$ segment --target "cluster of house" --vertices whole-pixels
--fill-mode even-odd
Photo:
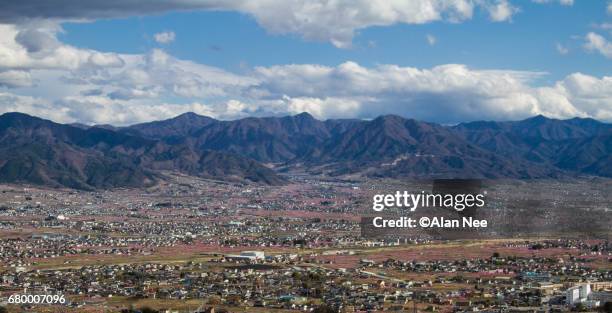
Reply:
[[[435,278],[421,282],[410,282],[410,286],[417,290],[435,290],[436,285],[471,285],[475,288],[465,288],[444,293],[434,293],[438,297],[428,303],[438,303],[442,299],[451,299],[455,310],[468,311],[496,310],[502,308],[514,307],[531,308],[537,311],[549,312],[553,306],[555,310],[564,311],[577,308],[594,309],[602,306],[607,302],[612,301],[612,271],[605,268],[594,268],[585,265],[584,259],[572,257],[565,261],[560,258],[530,257],[493,257],[485,259],[445,261],[413,261],[409,262],[389,260],[379,263],[365,259],[361,261],[361,265],[369,273],[390,271],[402,273],[419,273],[436,274]]]
[[[30,293],[63,294],[69,296],[87,296],[82,300],[71,302],[72,306],[86,305],[89,298],[128,297],[162,299],[201,299],[206,302],[224,306],[255,307],[308,311],[322,301],[340,312],[387,311],[409,310],[414,306],[432,311],[439,310],[470,311],[505,311],[530,309],[546,312],[551,310],[566,311],[577,308],[595,309],[612,300],[612,270],[595,270],[584,266],[576,258],[566,261],[550,258],[516,257],[494,257],[483,259],[448,261],[404,261],[388,260],[381,262],[363,259],[356,268],[324,268],[309,257],[292,254],[266,255],[264,251],[254,250],[221,256],[209,262],[189,262],[178,264],[147,263],[143,264],[85,266],[77,269],[12,271],[1,274],[0,288],[4,291],[12,289]],[[387,273],[430,274],[434,279],[399,279]]]

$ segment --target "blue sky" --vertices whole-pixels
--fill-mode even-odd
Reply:
[[[122,1],[116,0],[98,1],[59,0],[54,7],[35,2],[0,4],[0,27],[6,38],[0,42],[0,113],[17,110],[64,122],[127,124],[165,118],[189,111],[224,119],[233,119],[247,116],[284,115],[307,111],[319,118],[371,118],[381,114],[396,114],[443,123],[452,123],[482,119],[499,120],[518,119],[540,114],[561,118],[589,117],[612,121],[612,2],[579,0],[417,0],[404,2],[349,0],[259,0],[241,2],[226,0]]]

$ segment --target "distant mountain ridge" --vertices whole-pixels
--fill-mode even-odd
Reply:
[[[167,144],[162,141],[99,127],[84,128],[61,124],[19,113],[7,113],[0,116],[0,182],[17,183],[28,183],[52,186],[85,189],[124,187],[141,187],[151,185],[163,177],[161,171],[174,171],[207,178],[235,181],[248,181],[269,184],[281,184],[285,181],[268,168],[253,160],[229,153],[207,150],[194,150],[189,145],[179,144]]]
[[[373,176],[422,177],[441,176],[498,178],[502,177],[523,178],[554,177],[583,174],[608,176],[612,166],[606,159],[611,148],[606,139],[612,132],[612,125],[591,119],[579,118],[560,120],[538,116],[515,122],[490,122],[484,121],[464,123],[451,127],[404,118],[393,115],[381,116],[370,121],[349,119],[319,121],[306,112],[293,116],[274,118],[248,118],[232,121],[218,121],[205,117],[205,125],[193,125],[189,135],[179,140],[189,142],[198,148],[233,152],[266,163],[283,163],[291,167],[301,163],[309,170],[337,175],[358,172]],[[157,132],[156,139],[174,140],[173,133],[165,134]],[[146,123],[127,127],[124,131],[140,131]],[[173,125],[180,117],[158,122]],[[573,150],[578,144],[591,149]]]
[[[612,125],[591,119],[579,118],[560,120],[538,116],[515,122],[500,122],[480,121],[447,126],[389,115],[370,120],[342,119],[319,121],[307,113],[282,117],[247,118],[231,121],[222,121],[188,112],[170,119],[122,127],[108,125],[90,126],[79,124],[65,125],[19,113],[0,114],[0,182],[20,182],[86,189],[120,187],[139,187],[152,184],[163,178],[163,171],[173,171],[215,179],[280,185],[286,181],[265,164],[274,164],[277,169],[289,170],[298,169],[317,174],[338,175],[362,175],[375,177],[448,178],[545,178],[584,175],[612,177]]]

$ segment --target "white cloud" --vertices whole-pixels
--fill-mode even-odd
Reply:
[[[196,64],[175,68],[184,62],[154,50],[150,55],[126,57],[127,64],[124,70],[111,69],[106,78],[80,81],[75,86],[70,79],[63,83],[66,94],[55,97],[33,97],[4,93],[0,99],[0,112],[21,111],[65,122],[106,123],[121,125],[166,118],[189,111],[224,119],[231,119],[256,115],[261,116],[291,114],[307,111],[319,118],[370,118],[383,114],[398,114],[419,119],[448,123],[470,120],[490,119],[495,120],[519,119],[538,114],[561,118],[581,116],[612,121],[612,77],[599,78],[577,73],[570,75],[550,86],[530,87],[531,81],[544,73],[500,70],[475,70],[459,64],[449,64],[426,69],[385,65],[368,68],[353,62],[346,62],[335,67],[308,64],[258,67],[249,76],[233,76],[220,70],[219,76],[230,75],[222,80],[227,82],[218,86],[223,96],[208,93],[206,84],[194,89],[193,96],[179,96],[174,87],[154,78],[156,70],[178,76],[177,71],[200,66],[208,69],[207,73],[214,73],[215,69]],[[198,73],[186,73],[187,77]],[[14,92],[26,90],[18,88]]]
[[[437,21],[443,21],[460,22],[471,18],[476,1],[466,0],[391,1],[351,0],[327,1],[302,1],[296,0],[278,1],[264,0],[262,1],[243,2],[237,10],[254,16],[258,23],[271,32],[280,34],[297,33],[309,40],[320,40],[329,41],[337,47],[350,47],[355,31],[372,26],[385,26],[399,23],[412,24],[422,24]]]
[[[75,96],[66,98],[54,103],[53,106],[57,107],[61,107],[65,115],[64,120],[76,121],[80,121],[87,124],[102,124],[125,125],[140,122],[163,119],[171,117],[187,112],[193,112],[204,115],[214,116],[214,112],[206,105],[198,102],[180,103],[168,103],[162,102],[151,105],[150,103],[119,100],[114,100],[101,96],[89,96],[87,97]]]
[[[346,98],[323,98],[303,97],[293,98],[286,96],[282,98],[281,102],[286,108],[286,112],[290,114],[297,114],[303,112],[308,112],[317,118],[323,119],[332,118],[341,118],[351,114],[353,112],[360,110],[361,106],[360,102],[354,99]]]
[[[146,55],[120,55],[126,62],[125,66],[118,68],[111,68],[107,70],[98,70],[94,75],[89,71],[73,71],[65,75],[66,79],[75,84],[85,85],[100,88],[111,97],[117,99],[152,98],[163,96],[193,98],[222,97],[231,94],[238,94],[240,89],[254,83],[254,79],[249,77],[236,75],[218,68],[212,67],[189,61],[177,59],[158,49],[153,49]]]
[[[66,108],[54,104],[45,99],[27,96],[18,95],[6,92],[0,92],[0,113],[11,112],[20,112],[64,123],[73,122],[77,120],[70,117]]]
[[[610,15],[612,15],[612,1],[608,3],[607,8],[607,13]]]
[[[499,0],[495,3],[490,3],[485,6],[490,15],[490,19],[495,22],[510,21],[513,15],[519,12],[519,9],[511,4],[506,0]]]
[[[56,23],[36,23],[18,26],[14,25],[0,24],[0,33],[4,34],[0,38],[0,70],[7,69],[21,70],[40,69],[64,69],[75,70],[81,68],[107,67],[111,66],[118,67],[123,65],[123,60],[115,53],[102,53],[94,50],[80,49],[60,43],[56,38],[56,34],[61,28]]]
[[[88,124],[102,124],[125,125],[140,122],[163,119],[187,112],[193,112],[204,115],[215,116],[215,112],[207,105],[196,102],[176,104],[168,103],[157,103],[153,105],[144,102],[140,103],[128,101],[114,100],[101,96],[72,96],[56,101],[49,101],[48,99],[17,95],[5,92],[0,92],[0,114],[7,112],[21,112],[63,123],[80,122]]]
[[[612,43],[602,36],[595,33],[591,32],[586,35],[584,47],[589,51],[597,51],[603,55],[607,58],[612,58]]]
[[[555,46],[558,53],[562,55],[567,55],[569,53],[569,49],[561,44],[562,43],[556,43],[556,46]]]
[[[569,101],[579,112],[575,115],[593,117],[608,121],[612,121],[612,77],[606,76],[600,79],[580,73],[575,73],[568,76],[563,80],[559,82],[555,85],[555,89]]]
[[[530,82],[544,73],[530,72],[473,70],[463,65],[453,64],[439,66],[429,69],[421,69],[391,65],[382,65],[372,68],[366,68],[352,62],[347,62],[335,67],[328,67],[317,65],[292,65],[255,68],[260,83],[252,94],[265,99],[276,99],[281,98],[300,99],[299,106],[318,116],[324,115],[326,103],[322,100],[332,99],[338,102],[350,103],[350,110],[343,113],[350,117],[374,117],[380,114],[392,113],[421,119],[445,122],[485,119],[517,119],[539,114],[563,118],[578,116],[588,116],[608,120],[612,117],[612,95],[605,88],[612,87],[612,78],[606,77],[600,79],[582,74],[574,74],[550,87],[531,87]]]
[[[426,37],[427,43],[431,46],[435,45],[437,41],[437,38],[434,36],[430,34],[427,34]]]
[[[295,94],[307,96],[330,95],[348,96],[353,95],[370,95],[391,92],[397,92],[401,93],[417,91],[434,92],[442,92],[452,89],[469,89],[473,87],[481,86],[486,89],[496,86],[504,86],[508,89],[537,76],[542,73],[510,71],[476,71],[459,64],[452,64],[437,66],[431,69],[421,69],[410,67],[402,67],[395,65],[380,65],[373,68],[366,68],[354,62],[345,62],[336,67],[331,67],[307,64],[303,65],[284,65],[255,68],[256,76],[261,82],[258,88],[264,87],[268,93],[272,95],[290,92]],[[483,82],[489,86],[482,86]]]
[[[11,88],[18,87],[26,87],[32,85],[32,79],[30,73],[26,71],[12,70],[8,70],[0,72],[0,86],[11,87]]]
[[[493,71],[474,71],[462,65],[453,64],[435,67],[431,69],[421,69],[391,65],[383,65],[373,68],[365,68],[353,62],[346,62],[334,68],[314,65],[299,65],[277,66],[255,69],[261,82],[255,89],[264,89],[258,93],[268,99],[284,97],[310,99],[310,105],[316,113],[324,111],[313,107],[322,105],[311,99],[349,99],[355,103],[359,103],[358,110],[352,103],[353,116],[373,117],[379,114],[392,113],[439,121],[446,118],[440,115],[444,111],[445,116],[459,120],[501,116],[513,118],[531,115],[537,99],[525,91],[527,87],[522,83],[525,78],[538,73],[528,73]]]
[[[175,33],[171,31],[164,31],[166,32],[162,32],[154,34],[154,40],[158,43],[163,44],[167,44],[173,42],[175,39]]]

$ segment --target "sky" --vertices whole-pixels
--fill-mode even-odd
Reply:
[[[100,0],[12,1],[0,2],[0,113],[18,111],[65,123],[126,125],[169,118],[189,111],[221,119],[235,119],[251,116],[281,116],[308,112],[320,119],[339,118],[369,118],[389,114],[448,124],[478,120],[517,120],[540,114],[555,118],[589,117],[612,123],[612,2],[607,0],[310,0],[148,0]]]

